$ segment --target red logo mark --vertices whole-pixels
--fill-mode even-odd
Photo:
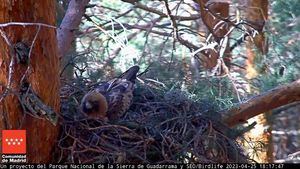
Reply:
[[[2,130],[2,153],[5,154],[25,154],[26,152],[26,130]]]

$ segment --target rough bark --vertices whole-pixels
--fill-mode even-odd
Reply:
[[[17,95],[20,89],[20,82],[28,66],[15,62],[11,67],[13,71],[11,73],[11,86],[8,81],[11,59],[15,55],[9,50],[11,49],[2,36],[0,40],[0,96],[2,97],[0,105],[0,130],[7,129],[27,129],[27,154],[28,162],[35,163],[45,163],[49,162],[53,148],[56,143],[56,139],[58,135],[58,126],[54,126],[48,120],[34,118],[24,113],[18,100]],[[57,52],[57,45],[55,29],[41,26],[32,49],[30,63],[30,67],[28,75],[28,80],[34,91],[46,105],[52,108],[55,112],[59,112],[60,105],[59,94],[59,60]],[[55,8],[56,1],[50,0],[37,1],[35,0],[27,0],[25,1],[2,1],[0,4],[0,23],[17,22],[44,23],[50,25],[56,25]],[[31,45],[38,30],[38,26],[8,26],[2,29],[6,36],[13,45],[21,41]],[[6,98],[3,93],[7,87],[11,88]]]
[[[245,15],[247,22],[252,26],[247,28],[250,30],[254,29],[259,33],[255,36],[250,38],[249,36],[246,42],[246,50],[247,58],[245,62],[246,74],[246,79],[252,79],[258,77],[259,73],[255,67],[255,62],[256,58],[260,57],[259,53],[262,54],[267,54],[268,50],[267,40],[266,39],[263,31],[265,23],[267,19],[268,15],[268,0],[248,0],[245,2],[247,6]],[[272,125],[270,120],[268,120],[272,113],[273,112],[269,111],[254,117],[249,120],[250,124],[253,121],[257,122],[257,125],[253,129],[246,133],[245,132],[245,137],[251,138],[251,140],[263,142],[265,146],[258,150],[253,150],[257,152],[251,153],[254,155],[253,159],[259,162],[263,163],[274,162],[270,160],[272,160],[273,155],[273,151],[271,128]],[[257,48],[259,52],[256,52],[255,47]]]
[[[212,2],[210,1],[209,0],[209,4],[207,4],[208,0],[198,0],[198,3],[200,7],[201,18],[203,22],[206,26],[208,28],[209,32],[213,34],[214,38],[216,38],[218,42],[218,40],[224,37],[225,33],[226,35],[228,31],[228,27],[226,25],[222,24],[216,27],[217,24],[222,20],[217,17],[224,18],[228,18],[229,14],[229,1],[220,0],[216,0]]]
[[[64,54],[60,61],[61,69],[60,67],[61,73],[60,72],[61,79],[68,80],[72,79],[74,74],[74,67],[72,64],[73,60],[72,60],[73,58],[76,54],[76,43],[77,42],[73,41],[70,46],[70,48],[66,54]],[[63,0],[62,3],[57,3],[57,25],[59,25],[61,24],[64,17],[68,8],[68,3],[69,5],[70,0]],[[79,16],[80,18],[83,16]]]
[[[255,61],[256,55],[254,46],[253,42],[249,41],[246,41],[246,53],[247,59],[245,61],[245,73],[246,73],[245,77],[248,79],[252,79],[258,76],[259,74],[255,67]]]
[[[247,22],[249,22],[253,28],[257,30],[259,34],[257,35],[253,38],[255,46],[258,48],[261,53],[265,54],[269,51],[268,50],[265,37],[263,30],[266,20],[267,22],[268,14],[268,0],[248,0],[247,3],[247,7],[246,16]]]
[[[247,59],[245,63],[246,65],[246,78],[250,79],[255,78],[258,74],[257,70],[255,68],[255,64],[254,62],[256,57],[256,53],[254,49],[255,46],[261,54],[267,54],[268,50],[268,44],[263,31],[266,20],[267,22],[268,14],[268,0],[247,0],[246,3],[247,5],[246,14],[245,14],[247,22],[251,25],[251,29],[254,29],[253,28],[258,31],[258,33],[255,37],[251,38],[248,38],[248,41],[246,42],[247,54]]]
[[[256,116],[260,114],[281,106],[298,101],[300,101],[300,79],[287,85],[286,85],[278,87],[254,97],[244,102],[230,110],[225,113],[224,112],[223,121],[229,126],[234,126],[241,123],[245,122],[252,117]]]
[[[70,48],[65,56],[61,58],[60,67],[61,67],[60,70],[61,70],[60,75],[61,79],[66,80],[72,80],[75,72],[73,62],[74,64],[74,55],[75,57],[77,53],[76,50],[76,43],[74,42],[72,42]]]
[[[68,8],[60,26],[58,30],[57,31],[58,49],[60,58],[66,55],[66,54],[70,48],[72,42],[75,38],[75,30],[79,28],[78,27],[81,21],[81,19],[85,12],[85,8],[86,6],[89,2],[89,0],[71,0],[68,6]]]

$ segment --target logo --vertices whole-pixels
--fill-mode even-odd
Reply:
[[[5,154],[26,154],[26,130],[2,130],[2,153]]]

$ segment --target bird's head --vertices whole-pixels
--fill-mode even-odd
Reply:
[[[106,118],[106,114],[108,107],[107,101],[105,97],[100,93],[96,91],[92,91],[88,93],[82,98],[80,109],[81,107],[82,112],[83,112],[89,116],[97,119],[102,119]]]

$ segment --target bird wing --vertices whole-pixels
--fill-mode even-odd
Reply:
[[[118,78],[123,79],[125,79],[132,82],[133,83],[135,83],[135,81],[137,74],[139,70],[139,66],[133,66],[131,67],[126,71],[119,76]]]
[[[136,76],[139,70],[139,66],[134,66],[130,68],[117,78],[111,80],[107,82],[101,83],[101,84],[97,86],[95,90],[105,96],[108,104],[108,108],[107,115],[110,120],[116,120],[120,118],[129,108],[132,102],[134,86]]]
[[[94,89],[95,90],[100,93],[104,94],[108,92],[111,85],[111,84],[110,80],[109,82],[103,82],[96,86]]]
[[[115,89],[122,88],[128,88],[129,90],[133,90],[133,85],[129,84],[129,82],[133,83],[134,85],[136,77],[139,70],[139,66],[133,66],[128,69],[128,70],[123,73],[118,77],[111,80],[107,82],[104,82],[98,85],[96,88],[97,91],[103,94],[108,93],[113,90]],[[122,89],[121,91],[123,91]]]
[[[132,82],[125,79],[119,79],[113,83],[105,95],[105,96],[107,99],[109,108],[107,113],[110,120],[111,118],[112,120],[120,118],[129,108],[132,102],[134,85]]]

